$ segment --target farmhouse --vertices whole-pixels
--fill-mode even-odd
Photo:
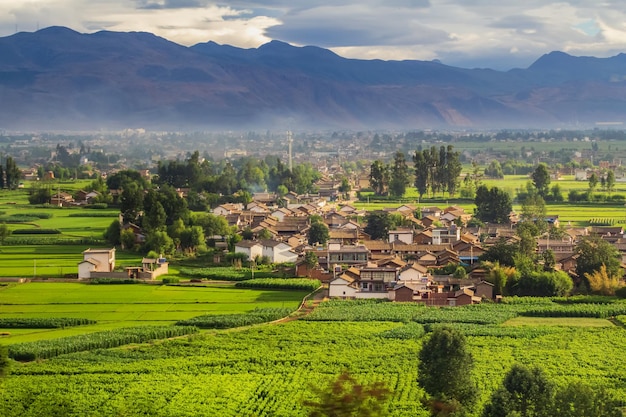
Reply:
[[[88,249],[82,252],[83,256],[83,260],[78,265],[78,279],[86,279],[91,278],[92,273],[98,273],[102,272],[106,273],[114,271],[115,265],[115,248],[109,249]]]

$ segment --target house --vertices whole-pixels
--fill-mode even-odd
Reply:
[[[388,233],[388,242],[401,242],[407,244],[413,244],[413,229],[397,229],[395,230],[390,230]]]
[[[169,270],[168,267],[168,263],[165,258],[161,257],[157,258],[142,258],[142,267],[130,267],[124,268],[129,279],[144,279],[153,280],[162,275],[168,274]]]
[[[253,260],[257,258],[262,256],[263,251],[263,247],[260,243],[256,241],[247,240],[243,240],[235,244],[235,253],[242,253],[246,255],[248,260]]]
[[[358,290],[357,286],[354,284],[356,280],[348,275],[343,274],[340,276],[336,277],[329,282],[329,294],[328,292],[330,298],[356,298],[356,294]]]
[[[88,279],[92,277],[93,273],[104,273],[113,272],[115,267],[115,248],[109,249],[88,249],[82,252],[83,256],[83,260],[78,265],[78,279]]]
[[[297,261],[298,255],[293,251],[291,246],[284,242],[268,239],[270,240],[263,240],[259,241],[262,248],[262,256],[269,258],[271,263],[283,263],[290,262],[294,263]]]
[[[432,229],[432,243],[436,245],[453,243],[460,240],[460,229],[454,224],[449,227],[445,228],[436,228]]]
[[[328,246],[326,264],[327,269],[331,269],[333,265],[337,264],[340,265],[344,265],[367,264],[369,257],[369,251],[364,245],[343,245],[336,243],[330,243]]]
[[[438,220],[441,215],[443,214],[443,209],[442,211],[439,207],[433,206],[429,207],[425,207],[421,209],[421,217],[424,218],[430,216],[431,216]]]
[[[223,216],[226,216],[230,214],[240,213],[243,209],[243,205],[241,204],[227,203],[225,204],[220,205],[212,210],[215,215]]]
[[[399,281],[406,282],[410,282],[426,284],[430,281],[430,273],[429,275],[428,270],[425,266],[415,263],[411,263],[413,264],[408,264],[401,268],[399,272]]]
[[[74,204],[74,199],[71,194],[70,194],[63,192],[59,192],[54,194],[51,196],[51,205],[61,207],[66,207],[72,205],[73,202]]]

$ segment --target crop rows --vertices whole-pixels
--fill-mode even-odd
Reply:
[[[178,270],[182,276],[194,278],[201,278],[211,280],[234,281],[244,281],[252,278],[252,273],[250,269],[246,268],[238,269],[238,270],[231,267],[192,268],[187,267],[183,267]],[[254,271],[254,276],[258,278],[270,278],[275,276],[275,273],[264,271]]]
[[[524,311],[520,312],[520,315],[531,317],[577,317],[600,318],[608,318],[620,315],[626,315],[626,304],[620,303],[612,304],[579,304],[563,305],[555,304],[530,308]]]
[[[242,314],[212,315],[204,315],[185,320],[177,321],[176,326],[193,326],[205,329],[224,329],[244,326],[268,322],[280,319],[289,315],[292,311],[287,308],[258,308],[250,312]]]
[[[313,291],[319,288],[321,285],[320,281],[315,279],[301,278],[293,278],[289,279],[277,278],[257,278],[235,283],[235,287],[244,288],[267,289],[301,290],[304,291]]]
[[[42,329],[47,328],[62,328],[96,323],[96,321],[83,318],[0,318],[0,327],[5,329],[14,328]]]
[[[143,343],[149,341],[197,333],[198,329],[192,326],[144,326],[118,329],[55,339],[9,345],[9,357],[19,361],[30,361],[50,358],[64,354],[96,349],[117,347],[123,345],[133,343]]]

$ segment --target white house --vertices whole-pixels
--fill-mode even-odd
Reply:
[[[413,230],[409,229],[398,229],[396,230],[390,230],[388,233],[388,242],[402,242],[408,244],[413,244]]]
[[[399,281],[408,282],[417,282],[424,283],[425,285],[429,282],[430,278],[430,273],[429,275],[428,270],[425,266],[415,263],[411,264],[408,264],[400,270],[399,275]]]
[[[273,240],[261,240],[260,243],[262,246],[262,256],[269,258],[271,262],[275,263],[296,262],[298,255],[293,251],[291,246],[284,242]]]
[[[88,249],[83,252],[83,260],[78,265],[78,279],[87,279],[91,277],[91,272],[112,272],[115,267],[115,248],[109,249]]]
[[[241,204],[227,203],[219,206],[214,209],[213,210],[213,214],[221,216],[225,216],[239,212],[243,211],[243,205]]]
[[[355,298],[358,291],[356,286],[354,284],[355,280],[352,278],[344,274],[333,279],[329,283],[329,297],[346,298]]]
[[[256,241],[247,240],[243,240],[235,244],[235,253],[243,253],[247,255],[248,260],[252,260],[258,257],[261,257],[263,252],[263,247],[260,243]]]

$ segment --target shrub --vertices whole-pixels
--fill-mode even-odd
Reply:
[[[0,328],[14,328],[33,329],[56,328],[62,328],[96,323],[96,321],[83,318],[0,318]]]
[[[179,283],[180,281],[181,280],[177,277],[166,277],[162,278],[162,284],[166,284]]]
[[[256,324],[268,322],[280,319],[289,315],[292,310],[285,308],[258,308],[250,312],[243,314],[217,315],[205,315],[199,316],[186,320],[182,320],[176,323],[177,326],[194,326],[205,329],[223,329],[246,326]]]
[[[128,278],[129,279],[123,278],[95,278],[89,280],[89,284],[100,285],[105,285],[109,284],[113,285],[122,284],[137,284],[141,282],[137,280]]]
[[[321,284],[319,280],[304,278],[293,278],[289,279],[273,278],[260,278],[256,279],[252,279],[236,283],[235,286],[239,288],[275,289],[303,290],[304,291],[313,291],[319,288]]]

